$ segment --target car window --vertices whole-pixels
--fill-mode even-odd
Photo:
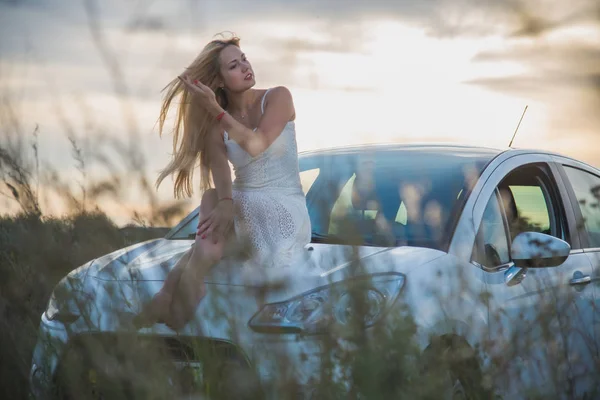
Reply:
[[[552,196],[553,191],[551,185],[552,181],[543,167],[535,166],[528,166],[512,171],[498,186],[512,241],[518,234],[525,232],[538,232],[554,236],[561,239],[568,240],[565,233],[566,227],[563,209],[557,196]]]
[[[373,220],[374,224],[378,214],[377,204],[373,204],[361,210],[355,209],[352,203],[352,189],[356,179],[356,174],[353,174],[343,187],[334,203],[330,216],[328,234],[333,235],[339,235],[342,231],[344,222],[351,218],[359,218],[363,220]],[[407,213],[405,203],[401,201],[394,218],[394,222],[403,225],[407,225]]]
[[[540,232],[564,239],[564,224],[560,221],[564,213],[558,212],[563,208],[554,203],[547,183],[551,181],[541,167],[534,166],[527,166],[518,169],[508,174],[497,187],[495,192],[488,202],[479,230],[478,239],[473,252],[473,257],[475,261],[490,268],[504,264],[510,261],[510,244],[517,235],[524,232]]]
[[[307,194],[320,174],[320,168],[312,168],[304,171],[300,171],[300,178],[303,191],[305,195]]]
[[[171,240],[194,240],[199,220],[198,214],[195,214],[193,218],[190,219],[173,234],[168,238]]]
[[[508,243],[508,236],[502,213],[502,208],[498,191],[496,190],[489,200],[485,209],[479,229],[478,236],[480,243],[481,251],[474,252],[474,260],[483,265],[489,268],[497,267],[510,261],[510,255]]]
[[[584,225],[589,237],[589,246],[593,248],[600,248],[600,177],[579,169],[567,166],[563,166],[575,193],[578,205],[584,220]]]
[[[388,160],[375,160],[364,158],[358,160],[350,166],[352,173],[347,175],[338,171],[337,177],[345,176],[336,184],[339,188],[334,196],[331,210],[328,215],[327,232],[328,237],[361,239],[366,243],[385,246],[390,246],[421,242],[434,242],[441,231],[447,201],[446,197],[454,198],[453,194],[460,190],[461,181],[453,188],[454,192],[448,191],[427,173],[416,175],[407,171],[398,172]],[[408,217],[412,210],[412,219]]]
[[[513,238],[519,233],[527,231],[533,231],[551,234],[550,219],[550,211],[547,205],[548,199],[543,189],[540,185],[509,185],[508,188],[512,194],[512,198],[516,206],[517,216],[520,221],[520,225],[513,226]]]

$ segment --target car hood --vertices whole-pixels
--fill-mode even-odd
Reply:
[[[440,251],[430,249],[413,247],[402,247],[392,248],[311,243],[293,264],[279,268],[246,268],[242,263],[231,260],[224,260],[213,268],[210,274],[206,279],[207,283],[253,286],[262,286],[267,282],[292,278],[296,276],[311,280],[317,285],[319,281],[330,282],[347,273],[350,266],[359,264],[370,273],[394,270],[405,273],[405,269],[425,263],[444,254]],[[162,281],[175,264],[190,247],[193,241],[158,239],[137,244],[114,252],[97,259],[88,266],[88,276],[96,279],[108,281]]]

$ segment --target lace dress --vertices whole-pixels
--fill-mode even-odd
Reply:
[[[235,178],[232,185],[232,195],[235,207],[234,226],[236,237],[250,246],[250,262],[265,267],[275,267],[289,265],[311,239],[311,226],[305,198],[300,181],[294,121],[289,121],[281,133],[269,147],[259,155],[252,157],[224,132],[224,140],[228,154],[228,158],[234,168]],[[264,113],[264,104],[268,89],[261,101],[261,112]]]

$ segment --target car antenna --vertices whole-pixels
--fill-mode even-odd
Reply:
[[[516,136],[518,130],[525,114],[528,108],[528,105],[526,105],[521,117],[510,142],[508,147],[510,148]]]

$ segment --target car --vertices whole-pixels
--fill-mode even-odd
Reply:
[[[433,144],[384,144],[334,148],[300,153],[299,168],[312,226],[313,238],[293,265],[267,269],[246,268],[236,260],[223,259],[206,279],[207,294],[198,307],[194,320],[178,333],[163,324],[132,329],[132,318],[160,287],[168,271],[192,244],[198,220],[198,207],[162,238],[139,243],[92,260],[69,274],[58,283],[41,318],[30,374],[31,391],[36,399],[68,394],[75,387],[96,394],[100,374],[134,385],[132,375],[153,364],[150,358],[127,370],[125,358],[112,354],[116,348],[134,349],[135,354],[151,354],[142,349],[165,348],[170,367],[158,376],[182,393],[193,393],[211,375],[224,391],[248,383],[233,399],[256,392],[277,398],[274,379],[289,379],[296,381],[300,398],[312,398],[323,362],[324,343],[356,318],[365,337],[410,315],[418,357],[447,355],[449,394],[458,397],[485,390],[505,398],[527,398],[530,389],[543,394],[593,398],[598,395],[600,306],[600,170],[575,159],[540,150]],[[350,293],[357,290],[369,303],[366,311],[352,304]],[[66,365],[75,365],[76,378],[69,380],[65,375]],[[334,374],[328,379],[349,382]]]

